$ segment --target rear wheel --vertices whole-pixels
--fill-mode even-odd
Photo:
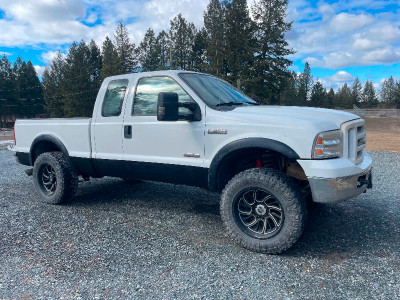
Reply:
[[[76,192],[78,184],[78,176],[72,169],[65,155],[60,152],[47,152],[40,155],[35,161],[33,171],[33,177],[36,188],[42,201],[51,204],[58,204],[67,202],[73,198]]]
[[[282,173],[272,169],[262,168],[252,169],[241,172],[229,181],[222,193],[221,200],[221,216],[229,234],[233,239],[246,248],[255,251],[265,253],[279,253],[288,249],[297,241],[303,230],[306,218],[306,207],[303,198],[296,185],[289,177]]]

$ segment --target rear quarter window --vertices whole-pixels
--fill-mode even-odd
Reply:
[[[108,85],[102,105],[102,109],[101,113],[103,117],[119,116],[121,113],[123,101],[125,97],[126,91],[129,83],[128,79],[120,79],[116,80],[112,80]]]

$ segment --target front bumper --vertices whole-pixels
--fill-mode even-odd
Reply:
[[[363,162],[357,165],[353,164],[349,160],[341,158],[340,159],[324,160],[311,160],[307,161],[298,160],[308,178],[314,203],[315,202],[324,203],[337,203],[354,197],[364,192],[369,188],[372,187],[372,159],[365,151]],[[327,176],[320,176],[324,174]]]
[[[362,173],[350,176],[330,179],[324,178],[309,178],[309,182],[314,202],[325,203],[337,203],[354,197],[359,195],[367,190],[367,188],[372,188],[372,167],[366,171]]]

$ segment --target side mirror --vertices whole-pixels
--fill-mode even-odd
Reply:
[[[176,121],[180,120],[193,121],[201,121],[201,111],[199,105],[195,102],[185,102],[179,103],[179,98],[177,93],[169,92],[161,92],[158,94],[157,113],[157,121]],[[189,112],[185,114],[179,114],[179,108],[186,108]]]
[[[177,121],[179,118],[179,110],[178,95],[177,93],[167,92],[161,92],[158,94],[157,113],[157,120],[160,121]]]

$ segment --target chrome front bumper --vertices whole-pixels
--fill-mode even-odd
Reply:
[[[345,200],[359,195],[367,190],[367,188],[372,188],[372,167],[369,168],[360,173],[344,177],[332,178],[309,178],[309,182],[314,202],[323,203],[337,203]]]

